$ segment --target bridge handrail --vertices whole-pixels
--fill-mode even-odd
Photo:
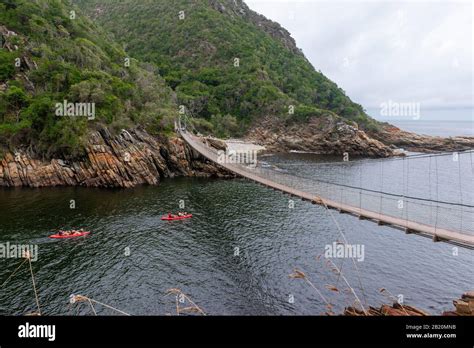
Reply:
[[[461,212],[461,214],[473,214],[472,205],[460,203],[446,202],[408,196],[364,188],[317,179],[316,180],[282,173],[277,173],[260,168],[249,168],[243,165],[235,163],[219,163],[218,158],[218,150],[207,145],[198,137],[179,126],[179,132],[185,141],[194,149],[208,159],[237,174],[252,180],[285,192],[293,194],[307,200],[315,201],[323,200],[330,205],[342,207],[353,213],[359,212],[369,216],[372,220],[376,215],[390,222],[390,224],[399,225],[408,229],[417,228],[433,236],[440,236],[453,242],[474,246],[474,236],[465,231],[461,232],[450,231],[440,227],[432,226],[409,220],[407,214],[406,218],[401,218],[396,215],[384,215],[392,213],[371,211],[361,207],[350,206],[342,202],[338,203],[330,199],[321,197],[324,186],[313,185],[317,182],[324,185],[338,186],[341,188],[358,191],[361,196],[370,196],[361,191],[380,194],[381,201],[383,196],[388,196],[383,199],[395,200],[388,197],[402,197],[407,204],[424,205],[433,208],[432,203],[437,204],[436,209],[447,209],[453,211]],[[310,191],[318,191],[310,193],[300,190],[293,187],[287,186],[288,182],[293,182],[296,178],[298,184],[311,188]],[[471,222],[474,218],[464,222],[464,227]],[[462,209],[446,208],[458,206]],[[258,175],[266,174],[266,179]],[[420,202],[429,202],[429,205]]]

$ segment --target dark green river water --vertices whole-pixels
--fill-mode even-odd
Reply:
[[[355,300],[343,292],[345,285],[318,256],[324,253],[324,247],[341,237],[326,209],[297,200],[293,209],[289,208],[288,196],[240,179],[230,180],[180,178],[167,180],[157,187],[142,187],[124,190],[72,188],[0,189],[0,243],[38,244],[38,261],[32,262],[42,313],[48,315],[91,315],[91,309],[85,304],[68,304],[70,294],[82,294],[135,315],[158,315],[175,314],[175,299],[165,294],[169,288],[179,288],[208,314],[263,315],[323,314],[326,306],[314,289],[302,280],[288,277],[295,268],[300,269],[334,306],[337,313]],[[406,235],[402,232],[343,214],[333,214],[349,241],[365,246],[365,259],[357,264],[358,272],[350,260],[344,262],[343,272],[362,300],[375,307],[388,300],[379,290],[383,287],[396,296],[403,295],[404,302],[437,314],[452,308],[452,301],[474,286],[473,251],[460,248],[455,256],[452,245],[432,242],[428,239]],[[0,315],[20,315],[37,310],[28,267],[24,265],[0,290]],[[52,240],[47,237],[59,229],[74,227],[93,231],[89,237],[72,240]],[[195,215],[191,220],[165,223],[159,219],[165,212],[178,210],[180,201],[185,202],[185,209]],[[0,262],[0,284],[4,282],[20,263],[19,259],[3,258]],[[310,157],[294,155],[291,160],[306,164],[314,160]],[[98,314],[115,314],[104,307],[96,306]],[[341,291],[337,292],[327,290],[325,285],[336,285]],[[271,159],[277,162],[290,161],[286,158]],[[70,209],[70,201],[75,200],[76,208]],[[339,266],[343,260],[334,260]]]

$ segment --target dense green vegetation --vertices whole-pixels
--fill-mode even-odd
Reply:
[[[113,130],[119,130],[126,127],[142,126],[153,133],[170,131],[177,110],[172,91],[157,74],[156,67],[150,64],[144,65],[134,60],[127,60],[128,56],[119,45],[115,44],[98,26],[80,14],[69,1],[55,0],[0,0],[0,60],[0,146],[14,147],[20,144],[46,156],[60,155],[67,156],[81,156],[88,130],[105,126]],[[56,115],[55,105],[64,101],[75,103],[95,103],[95,119],[90,121],[87,117],[61,117]]]
[[[20,145],[45,156],[81,156],[89,131],[106,126],[113,131],[134,127],[143,127],[152,134],[170,133],[179,105],[185,105],[190,113],[196,117],[196,126],[202,131],[221,136],[240,136],[256,120],[266,115],[280,117],[289,122],[304,122],[310,117],[324,117],[336,114],[367,128],[375,128],[377,124],[365,114],[360,105],[353,103],[337,85],[315,70],[302,54],[270,32],[281,28],[245,8],[242,14],[240,0],[139,0],[0,0],[0,147],[16,148]],[[86,103],[95,105],[95,118],[57,116],[57,105],[66,101],[72,103]],[[226,11],[219,11],[221,4],[225,5]]]
[[[206,126],[210,122],[216,133],[233,133],[228,128],[221,125],[222,120],[230,121],[236,130],[242,130],[254,120],[265,115],[273,115],[292,120],[306,121],[308,117],[322,115],[325,110],[329,110],[349,120],[355,121],[365,128],[375,127],[376,123],[365,114],[361,106],[352,102],[337,85],[315,70],[302,54],[289,49],[280,41],[261,28],[254,20],[256,15],[247,8],[241,16],[239,6],[246,6],[232,0],[204,0],[200,1],[178,0],[73,0],[106,29],[114,34],[115,39],[123,44],[127,51],[138,59],[156,64],[159,68],[160,73],[176,92],[180,103],[186,105],[193,114],[206,120]],[[289,113],[290,104],[295,106],[293,114]],[[221,3],[227,11],[218,11]],[[269,24],[262,18],[260,24],[264,26]],[[237,66],[235,58],[239,59]]]

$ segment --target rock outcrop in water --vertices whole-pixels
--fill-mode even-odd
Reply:
[[[431,314],[415,307],[406,305],[402,305],[398,303],[395,303],[391,305],[384,304],[378,308],[370,306],[365,314],[361,309],[353,307],[349,307],[345,308],[343,315],[348,316],[427,316]]]
[[[341,120],[336,117],[326,117],[322,118],[316,117],[310,118],[304,126],[300,124],[286,124],[284,120],[269,117],[264,120],[253,128],[248,134],[247,139],[257,144],[265,146],[269,151],[285,152],[292,151],[305,151],[323,154],[340,155],[347,153],[351,156],[378,157],[388,157],[397,154],[394,150],[380,141],[371,137],[357,127],[357,123],[350,124]]]
[[[295,151],[302,151],[313,152],[321,154],[340,155],[346,152],[351,156],[372,157],[386,157],[403,154],[398,149],[416,152],[428,152],[459,151],[474,149],[474,137],[462,136],[444,138],[436,136],[423,135],[405,131],[389,124],[384,124],[379,130],[372,132],[366,132],[360,129],[356,123],[352,123],[337,117],[311,117],[305,125],[295,123],[287,124],[284,120],[272,117],[267,117],[252,128],[247,135],[247,140],[263,145],[270,151],[282,152]]]
[[[458,151],[472,149],[474,148],[474,137],[462,136],[444,138],[436,136],[423,135],[405,131],[389,124],[387,124],[379,131],[370,135],[388,145],[402,148],[409,151],[420,152]]]
[[[377,308],[370,306],[365,314],[361,309],[351,306],[344,309],[343,315],[348,316],[427,316],[431,314],[413,306],[403,305],[396,302],[391,305],[384,304],[379,308]],[[451,311],[445,311],[441,314],[444,316],[474,316],[474,291],[468,291],[462,295],[461,299],[457,299],[453,301],[455,310]]]
[[[471,290],[463,294],[461,298],[453,301],[453,304],[456,310],[443,312],[443,315],[448,316],[474,316],[474,291]]]
[[[121,134],[114,136],[104,129],[91,134],[86,148],[87,154],[83,159],[72,162],[60,159],[42,160],[23,151],[6,153],[0,163],[0,186],[12,187],[17,186],[37,187],[54,186],[116,187],[121,188],[126,188],[144,184],[155,185],[159,183],[162,178],[181,176],[225,177],[231,175],[209,162],[187,146],[181,138],[155,138],[145,132],[137,130],[131,131],[124,130]]]

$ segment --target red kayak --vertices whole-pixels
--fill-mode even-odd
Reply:
[[[49,236],[49,238],[58,239],[63,239],[74,238],[84,236],[86,236],[90,234],[90,232],[86,231],[82,232],[81,232],[70,235],[64,235],[57,234]]]
[[[161,220],[169,221],[180,220],[191,218],[192,218],[193,215],[192,214],[189,214],[181,216],[176,216],[174,215],[170,217],[166,216],[161,217]]]

